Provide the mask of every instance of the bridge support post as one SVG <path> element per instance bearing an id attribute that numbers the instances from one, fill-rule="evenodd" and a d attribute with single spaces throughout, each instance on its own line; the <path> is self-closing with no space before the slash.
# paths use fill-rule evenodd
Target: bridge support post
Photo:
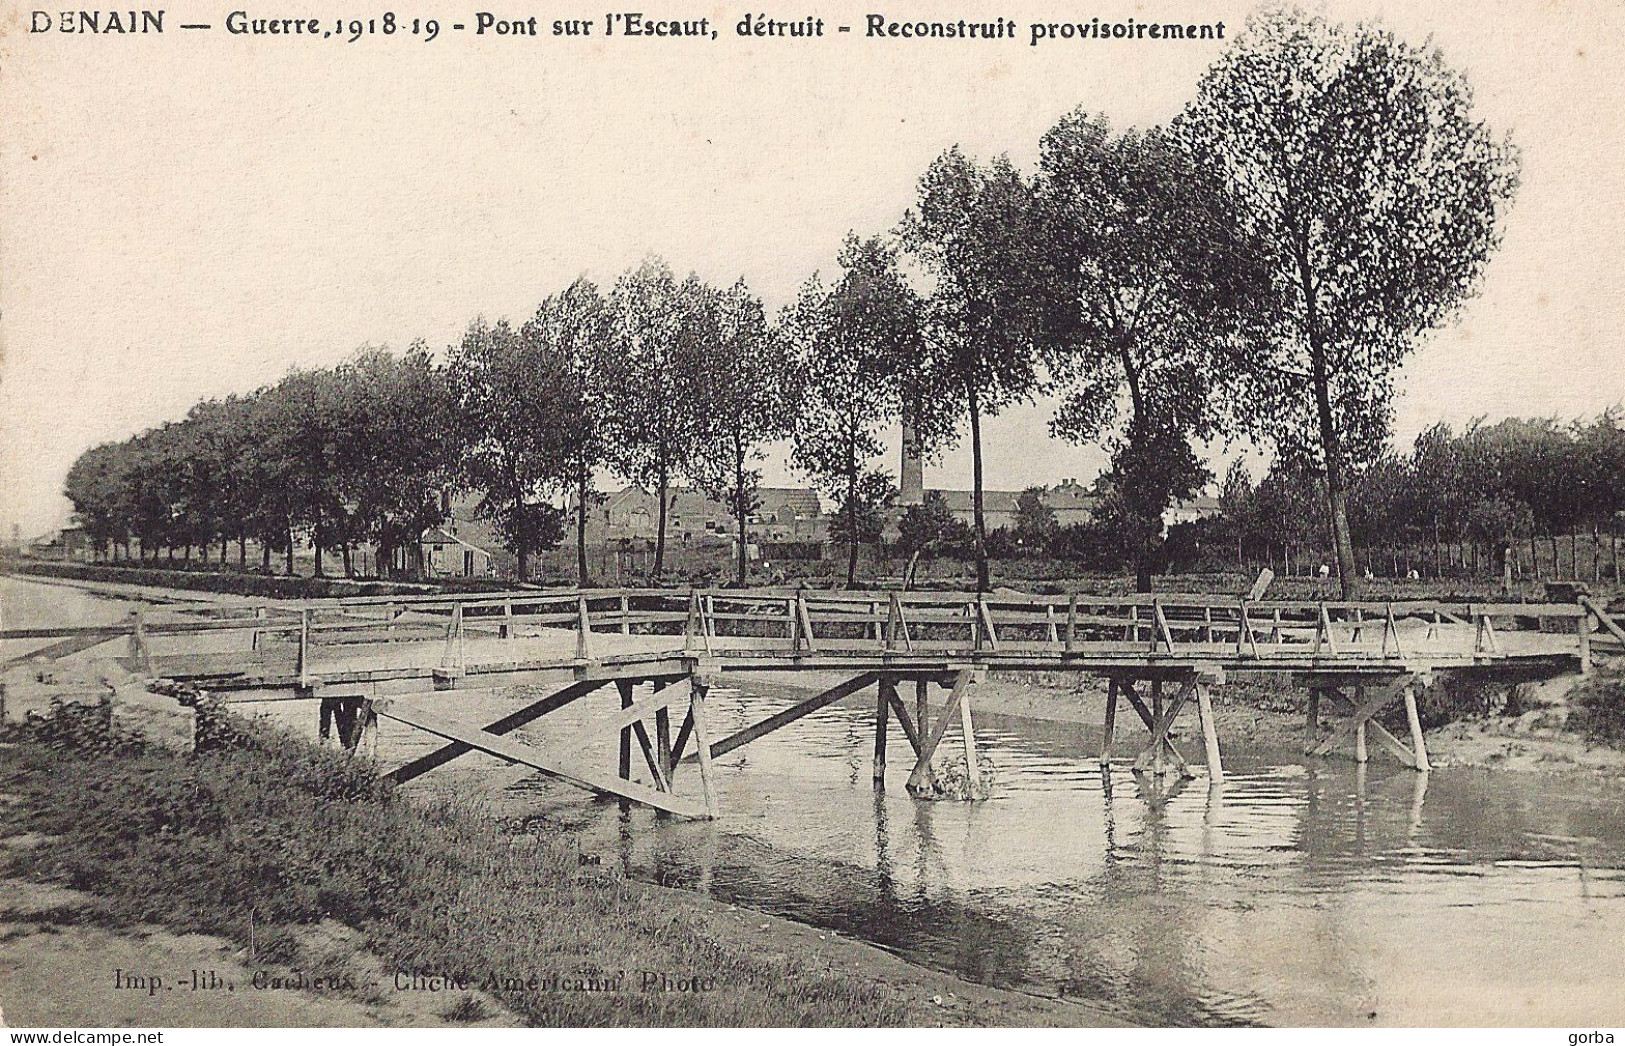
<path id="1" fill-rule="evenodd" d="M 1412 744 L 1412 749 L 1415 769 L 1424 772 L 1430 771 L 1431 767 L 1426 747 L 1424 733 L 1420 720 L 1419 711 L 1415 695 L 1415 679 L 1407 680 L 1403 693 Z"/>
<path id="2" fill-rule="evenodd" d="M 872 777 L 875 788 L 883 790 L 886 762 L 887 740 L 891 703 L 897 700 L 895 679 L 883 675 L 878 681 L 875 722 Z"/>
<path id="3" fill-rule="evenodd" d="M 1118 678 L 1114 676 L 1109 678 L 1106 704 L 1103 725 L 1103 733 L 1099 757 L 1099 765 L 1104 769 L 1109 768 L 1111 753 L 1115 730 L 1115 724 L 1120 684 Z"/>
<path id="4" fill-rule="evenodd" d="M 368 727 L 372 725 L 373 717 L 371 702 L 365 696 L 343 696 L 321 697 L 319 709 L 319 738 L 323 741 L 329 740 L 336 724 L 339 742 L 346 751 L 356 751 Z"/>
<path id="5" fill-rule="evenodd" d="M 655 712 L 656 732 L 656 746 L 657 758 L 669 779 L 675 772 L 676 767 L 673 755 L 669 708 L 663 705 Z M 666 687 L 666 680 L 656 680 L 653 684 L 654 693 L 658 693 Z"/>
<path id="6" fill-rule="evenodd" d="M 1203 733 L 1205 754 L 1210 784 L 1218 784 L 1224 781 L 1224 773 L 1208 678 L 1198 675 L 1194 682 L 1201 728 Z"/>
<path id="7" fill-rule="evenodd" d="M 979 756 L 972 715 L 969 685 L 961 697 L 959 705 L 961 732 L 966 762 L 967 782 L 967 798 L 974 801 L 985 798 L 981 782 Z"/>
<path id="8" fill-rule="evenodd" d="M 630 724 L 621 728 L 619 734 L 618 761 L 618 776 L 623 780 L 631 780 L 631 750 L 633 729 Z M 622 710 L 632 707 L 634 682 L 629 679 L 617 679 L 616 684 L 619 694 Z M 623 810 L 631 808 L 629 802 L 623 798 L 620 804 Z"/>
<path id="9" fill-rule="evenodd" d="M 691 679 L 690 710 L 704 798 L 705 808 L 709 817 L 714 819 L 720 814 L 714 779 L 712 743 L 713 737 L 705 705 L 710 683 L 709 678 L 694 674 Z"/>
<path id="10" fill-rule="evenodd" d="M 975 669 L 965 668 L 956 671 L 949 699 L 929 733 L 921 728 L 917 757 L 907 784 L 908 791 L 917 796 L 934 794 L 934 782 L 930 767 L 935 752 L 949 728 L 957 717 L 961 728 L 966 755 L 970 798 L 978 798 L 980 791 L 973 722 L 968 707 L 968 692 L 974 680 Z"/>
<path id="11" fill-rule="evenodd" d="M 1413 688 L 1422 677 L 1407 673 L 1400 678 L 1376 685 L 1363 682 L 1348 682 L 1350 692 L 1346 693 L 1333 681 L 1318 676 L 1309 681 L 1325 696 L 1338 698 L 1349 706 L 1350 718 L 1306 750 L 1308 755 L 1329 755 L 1339 746 L 1352 741 L 1354 761 L 1363 765 L 1369 761 L 1369 742 L 1374 742 L 1403 764 L 1422 772 L 1431 770 Z M 1397 697 L 1404 701 L 1411 742 L 1409 748 L 1387 730 L 1375 717 Z"/>
<path id="12" fill-rule="evenodd" d="M 1132 768 L 1135 773 L 1149 772 L 1156 778 L 1175 772 L 1186 778 L 1196 775 L 1169 736 L 1173 726 L 1188 700 L 1194 695 L 1196 684 L 1194 676 L 1184 680 L 1178 692 L 1165 705 L 1162 693 L 1163 679 L 1157 678 L 1149 679 L 1152 704 L 1150 708 L 1135 690 L 1134 679 L 1117 678 L 1118 692 L 1127 699 L 1152 736 L 1151 740 L 1133 761 Z"/>
<path id="13" fill-rule="evenodd" d="M 915 682 L 916 724 L 918 739 L 916 746 L 916 758 L 919 750 L 931 733 L 929 699 L 929 681 L 918 678 Z M 927 789 L 934 789 L 934 775 L 928 763 L 922 773 L 922 784 Z"/>

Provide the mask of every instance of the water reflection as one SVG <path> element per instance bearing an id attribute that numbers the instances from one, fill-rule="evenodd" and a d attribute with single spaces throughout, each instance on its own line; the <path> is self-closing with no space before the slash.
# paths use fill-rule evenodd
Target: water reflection
<path id="1" fill-rule="evenodd" d="M 1425 774 L 1374 763 L 1296 762 L 1292 754 L 1230 746 L 1227 783 L 1100 771 L 1078 729 L 983 716 L 983 745 L 999 767 L 995 798 L 982 804 L 915 802 L 900 788 L 907 768 L 888 774 L 888 791 L 875 792 L 870 779 L 871 725 L 867 708 L 836 706 L 718 763 L 724 820 L 706 827 L 633 812 L 614 832 L 630 874 L 704 890 L 720 898 L 868 939 L 909 958 L 992 984 L 1107 1002 L 1140 1019 L 1177 1024 L 1489 1022 L 1569 1023 L 1620 1011 L 1612 940 L 1624 930 L 1619 787 L 1610 782 L 1448 770 Z M 544 808 L 593 836 L 597 828 L 577 797 L 532 783 L 510 801 Z M 720 712 L 731 729 L 785 703 L 784 695 L 736 694 Z M 1519 956 L 1499 966 L 1477 960 L 1502 948 Z M 1559 983 L 1564 990 L 1536 993 L 1523 986 Z"/>

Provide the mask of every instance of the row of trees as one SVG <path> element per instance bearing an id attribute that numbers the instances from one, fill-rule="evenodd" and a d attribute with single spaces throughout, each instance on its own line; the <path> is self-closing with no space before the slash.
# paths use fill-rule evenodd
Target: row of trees
<path id="1" fill-rule="evenodd" d="M 320 571 L 322 551 L 340 550 L 349 570 L 351 550 L 362 542 L 376 543 L 381 559 L 402 548 L 415 550 L 420 533 L 441 520 L 441 482 L 456 459 L 454 407 L 443 372 L 420 344 L 400 355 L 366 349 L 338 368 L 294 372 L 275 385 L 246 396 L 201 402 L 182 421 L 164 424 L 125 441 L 98 446 L 81 455 L 67 477 L 65 489 L 88 536 L 100 549 L 139 546 L 142 556 L 155 556 L 160 548 L 190 552 L 218 544 L 223 560 L 232 541 L 242 562 L 249 539 L 258 543 L 267 568 L 274 549 L 292 556 L 296 535 L 311 534 Z"/>
<path id="2" fill-rule="evenodd" d="M 611 471 L 658 493 L 656 574 L 662 569 L 668 489 L 681 477 L 731 504 L 744 535 L 763 447 L 788 435 L 792 463 L 836 502 L 852 580 L 858 538 L 872 528 L 891 483 L 877 464 L 884 432 L 906 413 L 927 458 L 968 437 L 973 465 L 972 547 L 980 587 L 989 586 L 982 436 L 984 420 L 1047 391 L 1060 395 L 1054 434 L 1111 449 L 1109 510 L 1147 588 L 1166 507 L 1212 479 L 1191 443 L 1219 432 L 1255 438 L 1320 478 L 1345 589 L 1354 587 L 1349 483 L 1384 446 L 1395 370 L 1424 334 L 1447 321 L 1479 282 L 1517 178 L 1514 154 L 1473 116 L 1469 88 L 1435 51 L 1414 48 L 1383 30 L 1282 11 L 1260 16 L 1203 77 L 1190 103 L 1168 127 L 1122 133 L 1083 108 L 1062 118 L 1041 140 L 1039 168 L 1029 176 L 1002 157 L 983 163 L 949 148 L 921 176 L 917 199 L 894 231 L 846 241 L 831 282 L 814 275 L 774 323 L 743 284 L 722 290 L 649 261 L 603 293 L 584 280 L 547 299 L 522 325 L 474 323 L 440 369 L 417 347 L 400 360 L 374 352 L 330 372 L 300 372 L 249 398 L 202 405 L 186 422 L 90 452 L 70 476 L 69 493 L 93 534 L 115 541 L 124 530 L 169 543 L 309 531 L 319 547 L 344 549 L 364 537 L 387 545 L 433 516 L 431 492 L 452 485 L 474 490 L 521 561 L 561 536 L 558 502 L 567 495 L 585 517 L 594 476 Z M 252 446 L 229 443 L 249 427 L 239 414 L 270 434 Z M 353 398 L 343 391 L 370 367 L 382 376 Z M 392 386 L 412 375 L 428 406 Z M 212 414 L 232 433 L 210 437 Z"/>
<path id="3" fill-rule="evenodd" d="M 1418 435 L 1409 453 L 1384 452 L 1358 472 L 1352 485 L 1350 523 L 1357 546 L 1389 550 L 1460 543 L 1486 548 L 1494 571 L 1505 568 L 1507 551 L 1538 539 L 1588 530 L 1614 533 L 1625 511 L 1625 419 L 1616 408 L 1588 420 L 1508 419 L 1492 424 L 1476 420 L 1459 433 L 1441 422 Z M 1264 549 L 1323 549 L 1330 529 L 1319 477 L 1280 461 L 1255 485 L 1239 466 L 1226 476 L 1220 495 L 1222 515 L 1203 529 L 1209 543 L 1259 555 Z"/>
<path id="4" fill-rule="evenodd" d="M 1448 322 L 1475 289 L 1496 246 L 1517 180 L 1516 152 L 1473 115 L 1470 88 L 1434 49 L 1413 47 L 1379 27 L 1341 25 L 1291 10 L 1262 14 L 1200 80 L 1194 97 L 1168 127 L 1116 134 L 1103 117 L 1081 109 L 1063 118 L 1041 141 L 1039 169 L 1029 178 L 1002 157 L 983 165 L 952 148 L 929 167 L 896 238 L 924 287 L 918 304 L 885 312 L 906 325 L 870 342 L 897 350 L 889 385 L 902 390 L 923 450 L 930 456 L 968 434 L 973 464 L 973 543 L 980 586 L 988 586 L 981 438 L 983 420 L 1049 391 L 1061 397 L 1051 430 L 1063 439 L 1104 444 L 1112 452 L 1107 510 L 1136 564 L 1139 588 L 1148 589 L 1166 507 L 1212 480 L 1191 444 L 1216 433 L 1250 437 L 1319 481 L 1345 594 L 1356 590 L 1349 486 L 1386 446 L 1396 371 L 1427 333 Z"/>
<path id="5" fill-rule="evenodd" d="M 547 298 L 523 324 L 473 322 L 441 364 L 420 344 L 400 355 L 369 348 L 336 368 L 298 371 L 250 395 L 201 403 L 185 419 L 85 452 L 71 470 L 65 488 L 90 538 L 99 546 L 191 552 L 236 541 L 240 563 L 252 538 L 268 568 L 273 548 L 284 552 L 291 572 L 296 537 L 309 536 L 320 574 L 323 552 L 339 551 L 349 573 L 353 547 L 376 545 L 381 565 L 416 557 L 422 532 L 444 520 L 447 494 L 471 491 L 527 577 L 529 557 L 558 543 L 565 530 L 565 504 L 577 511 L 578 570 L 586 578 L 585 524 L 597 477 L 607 470 L 658 491 L 661 509 L 658 575 L 671 485 L 681 475 L 731 504 L 743 527 L 755 505 L 756 462 L 765 444 L 790 432 L 795 383 L 786 340 L 769 330 L 761 305 L 741 284 L 721 291 L 692 277 L 680 281 L 657 259 L 621 276 L 607 295 L 584 279 Z"/>

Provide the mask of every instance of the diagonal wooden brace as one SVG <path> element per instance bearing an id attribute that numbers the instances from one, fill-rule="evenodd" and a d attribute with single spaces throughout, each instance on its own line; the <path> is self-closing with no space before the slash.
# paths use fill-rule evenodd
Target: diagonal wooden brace
<path id="1" fill-rule="evenodd" d="M 1184 684 L 1162 712 L 1160 717 L 1152 716 L 1152 722 L 1147 724 L 1152 733 L 1151 741 L 1134 761 L 1133 768 L 1137 773 L 1151 767 L 1154 773 L 1160 773 L 1157 755 L 1165 754 L 1171 758 L 1175 768 L 1183 777 L 1195 776 L 1188 763 L 1169 738 L 1170 731 L 1187 701 L 1194 691 L 1194 681 Z"/>

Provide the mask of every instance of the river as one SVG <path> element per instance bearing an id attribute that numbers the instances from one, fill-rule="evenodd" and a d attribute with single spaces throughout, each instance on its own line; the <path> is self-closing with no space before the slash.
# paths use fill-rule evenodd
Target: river
<path id="1" fill-rule="evenodd" d="M 1616 778 L 1443 767 L 1425 775 L 1379 761 L 1362 768 L 1226 739 L 1227 782 L 1215 791 L 1203 779 L 1164 787 L 1117 769 L 1107 782 L 1090 757 L 1097 735 L 1075 726 L 978 713 L 979 742 L 998 770 L 990 800 L 917 802 L 905 792 L 907 744 L 895 733 L 885 792 L 871 787 L 872 707 L 842 702 L 718 760 L 721 820 L 691 823 L 590 799 L 573 789 L 532 778 L 499 792 L 492 809 L 541 833 L 574 832 L 586 851 L 640 879 L 704 892 L 715 898 L 865 939 L 915 962 L 996 986 L 1105 1003 L 1134 1020 L 1192 1025 L 1493 1025 L 1618 1026 L 1625 1023 L 1625 787 Z M 802 692 L 751 678 L 748 689 L 716 687 L 711 706 L 725 732 L 782 708 Z M 609 688 L 526 729 L 526 739 L 545 745 L 588 728 L 615 700 Z M 408 786 L 429 794 L 464 796 L 502 764 L 471 755 Z M 376 740 L 378 756 L 390 764 L 435 742 L 388 721 Z M 494 718 L 521 698 L 503 695 L 436 699 L 443 708 L 472 721 Z M 286 702 L 253 706 L 306 732 L 314 728 L 314 709 Z M 613 766 L 612 730 L 578 757 Z M 13 625 L 18 587 L 35 585 L 4 578 L 0 590 Z"/>

